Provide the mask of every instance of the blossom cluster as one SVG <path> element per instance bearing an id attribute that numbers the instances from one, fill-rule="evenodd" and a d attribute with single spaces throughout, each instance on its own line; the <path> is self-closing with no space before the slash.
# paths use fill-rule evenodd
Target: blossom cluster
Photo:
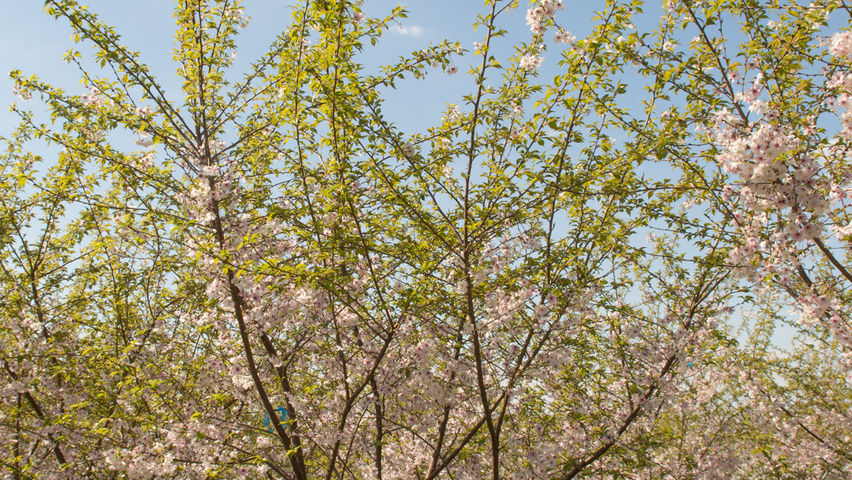
<path id="1" fill-rule="evenodd" d="M 837 33 L 832 36 L 829 48 L 829 52 L 836 57 L 840 57 L 846 60 L 852 60 L 852 31 L 845 31 L 847 32 Z"/>
<path id="2" fill-rule="evenodd" d="M 533 71 L 539 68 L 544 60 L 542 56 L 532 54 L 528 54 L 523 56 L 520 60 L 519 65 L 521 69 L 528 71 Z"/>
<path id="3" fill-rule="evenodd" d="M 249 24 L 252 18 L 251 16 L 246 15 L 244 10 L 240 8 L 227 8 L 224 12 L 225 16 L 235 21 L 240 29 L 246 28 Z"/>
<path id="4" fill-rule="evenodd" d="M 534 34 L 542 34 L 546 29 L 546 21 L 553 18 L 557 10 L 562 10 L 564 6 L 563 0 L 542 0 L 539 5 L 532 7 L 527 11 L 526 18 L 527 23 Z"/>

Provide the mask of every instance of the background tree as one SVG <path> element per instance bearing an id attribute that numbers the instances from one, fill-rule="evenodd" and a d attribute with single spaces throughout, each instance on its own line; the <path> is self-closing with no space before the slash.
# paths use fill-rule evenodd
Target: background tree
<path id="1" fill-rule="evenodd" d="M 779 285 L 798 301 L 814 294 L 816 272 L 843 271 L 830 247 L 807 234 L 823 257 L 794 264 L 795 282 L 782 281 L 783 268 L 755 275 L 758 247 L 771 223 L 752 213 L 755 184 L 766 197 L 791 181 L 735 178 L 741 171 L 717 169 L 740 139 L 771 131 L 758 123 L 731 119 L 746 107 L 733 88 L 730 58 L 707 28 L 738 17 L 753 35 L 744 51 L 781 59 L 759 77 L 776 81 L 786 117 L 799 123 L 818 87 L 791 90 L 795 80 L 810 81 L 805 63 L 837 53 L 807 43 L 834 4 L 812 7 L 674 3 L 655 34 L 634 33 L 640 2 L 606 2 L 589 36 L 577 40 L 559 24 L 562 2 L 533 3 L 526 14 L 532 35 L 502 59 L 496 44 L 507 36 L 502 21 L 519 7 L 515 2 L 487 1 L 477 25 L 484 37 L 472 53 L 471 94 L 448 108 L 442 122 L 420 132 L 403 132 L 383 114 L 383 92 L 410 75 L 421 79 L 430 68 L 452 71 L 463 46 L 450 42 L 434 45 L 373 73 L 359 63 L 359 54 L 405 12 L 397 8 L 385 19 L 367 18 L 359 2 L 307 0 L 294 6 L 292 21 L 241 79 L 229 75 L 237 32 L 251 20 L 238 3 L 227 0 L 187 0 L 176 5 L 176 61 L 183 97 L 168 97 L 152 73 L 111 29 L 74 1 L 50 0 L 46 12 L 71 24 L 77 39 L 92 46 L 101 71 L 90 69 L 81 53 L 71 50 L 66 59 L 80 67 L 86 94 L 71 94 L 14 71 L 15 90 L 24 98 L 39 98 L 51 112 L 50 126 L 16 105 L 22 124 L 3 157 L 3 221 L 0 244 L 5 286 L 0 334 L 5 373 L 0 426 L 6 439 L 2 465 L 12 477 L 171 478 L 609 478 L 628 474 L 641 478 L 828 474 L 846 469 L 843 438 L 847 386 L 834 384 L 844 360 L 831 329 L 810 325 L 823 342 L 783 359 L 763 354 L 779 297 L 749 294 L 742 277 Z M 751 340 L 737 343 L 729 326 L 734 309 L 746 301 L 764 307 Z M 626 94 L 638 86 L 621 78 L 632 62 L 650 79 L 647 109 L 633 110 Z M 796 180 L 811 163 L 771 140 L 770 170 L 789 155 Z M 759 21 L 777 10 L 810 26 L 764 28 Z M 537 79 L 545 51 L 562 58 L 552 83 Z M 28 153 L 26 145 L 41 140 L 62 150 L 50 163 Z M 818 207 L 821 184 L 792 188 L 808 199 L 797 213 Z M 698 26 L 693 58 L 673 47 L 679 38 Z M 845 318 L 833 296 L 815 323 Z M 813 153 L 829 145 L 821 125 L 812 120 Z M 793 448 L 804 438 L 821 449 L 818 457 Z M 780 44 L 792 38 L 794 57 L 777 56 Z M 814 403 L 815 389 L 828 384 L 832 394 Z M 135 135 L 136 151 L 118 139 Z M 764 161 L 752 154 L 739 164 Z M 782 125 L 779 114 L 763 123 Z"/>
<path id="2" fill-rule="evenodd" d="M 729 405 L 715 418 L 728 424 L 718 433 L 734 435 L 726 443 L 714 434 L 706 448 L 758 452 L 760 456 L 727 463 L 731 471 L 741 475 L 789 477 L 841 478 L 849 473 L 849 460 L 849 303 L 847 190 L 849 183 L 847 112 L 848 32 L 849 10 L 844 1 L 803 4 L 792 2 L 668 2 L 658 30 L 652 34 L 635 34 L 620 45 L 645 77 L 651 100 L 647 105 L 648 116 L 624 117 L 623 125 L 635 140 L 626 148 L 671 163 L 688 193 L 680 227 L 701 237 L 713 230 L 729 246 L 726 263 L 737 276 L 754 285 L 751 300 L 757 304 L 751 314 L 742 313 L 753 330 L 738 350 L 723 350 L 719 363 L 730 387 L 714 394 Z M 780 325 L 793 325 L 797 333 L 791 350 L 781 352 L 771 337 Z M 689 41 L 685 31 L 696 35 Z"/>

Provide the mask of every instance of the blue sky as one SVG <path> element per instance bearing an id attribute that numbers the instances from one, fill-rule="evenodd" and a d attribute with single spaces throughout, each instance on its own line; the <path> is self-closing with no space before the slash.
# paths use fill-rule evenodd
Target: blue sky
<path id="1" fill-rule="evenodd" d="M 87 93 L 79 81 L 80 76 L 75 66 L 64 63 L 61 55 L 74 45 L 70 38 L 71 31 L 63 20 L 55 20 L 43 12 L 41 0 L 28 0 L 20 2 L 8 2 L 0 19 L 0 85 L 0 104 L 7 106 L 19 100 L 12 93 L 12 84 L 6 73 L 16 68 L 27 74 L 37 74 L 43 81 L 75 93 Z M 483 39 L 484 29 L 475 31 L 472 27 L 477 15 L 488 11 L 482 0 L 408 0 L 403 3 L 410 15 L 383 37 L 383 41 L 376 47 L 367 47 L 360 61 L 368 66 L 368 73 L 378 72 L 377 65 L 392 63 L 399 57 L 447 39 L 460 42 L 466 49 L 473 50 L 473 43 Z M 174 25 L 172 15 L 175 2 L 171 0 L 88 0 L 85 4 L 122 35 L 126 46 L 141 53 L 140 59 L 151 67 L 173 101 L 179 101 L 181 96 L 172 61 Z M 450 76 L 437 69 L 431 70 L 424 82 L 410 78 L 397 84 L 396 91 L 388 92 L 385 114 L 407 133 L 412 134 L 439 123 L 448 103 L 461 104 L 463 95 L 474 92 L 475 86 L 467 71 L 473 59 L 469 52 L 465 58 L 457 59 L 458 74 Z M 290 1 L 244 0 L 243 5 L 247 14 L 253 18 L 249 26 L 241 32 L 238 42 L 239 48 L 234 70 L 237 75 L 246 70 L 249 63 L 263 54 L 274 37 L 290 23 Z M 525 20 L 527 1 L 521 0 L 520 7 L 504 16 L 499 24 L 511 33 L 507 37 L 498 39 L 494 49 L 501 61 L 512 52 L 511 46 L 530 39 L 530 32 Z M 590 32 L 593 9 L 603 7 L 603 0 L 583 2 L 569 0 L 565 10 L 557 12 L 557 22 L 579 37 Z M 364 8 L 369 16 L 384 17 L 398 2 L 394 0 L 366 0 Z M 543 82 L 554 76 L 559 53 L 552 45 L 539 72 Z M 5 109 L 0 116 L 0 136 L 8 136 L 18 123 L 17 117 Z M 85 57 L 92 52 L 78 44 Z M 38 109 L 36 101 L 25 106 Z"/>
<path id="2" fill-rule="evenodd" d="M 0 104 L 7 106 L 18 100 L 11 92 L 12 84 L 6 74 L 15 67 L 27 74 L 36 74 L 44 81 L 72 92 L 77 89 L 84 94 L 76 68 L 61 61 L 63 53 L 73 46 L 70 30 L 64 20 L 56 20 L 44 13 L 40 0 L 7 3 L 0 24 Z M 487 12 L 482 0 L 409 0 L 401 3 L 409 10 L 409 17 L 387 33 L 378 46 L 366 49 L 361 61 L 370 66 L 391 63 L 399 57 L 446 39 L 457 41 L 472 51 L 474 41 L 482 41 L 483 29 L 474 32 L 472 27 L 477 15 Z M 90 0 L 81 2 L 122 35 L 126 47 L 141 52 L 141 60 L 152 68 L 160 81 L 177 101 L 180 96 L 176 82 L 170 83 L 174 70 L 172 59 L 174 26 L 172 15 L 175 2 L 171 0 Z M 472 56 L 455 62 L 460 72 L 452 77 L 435 68 L 424 81 L 409 80 L 398 84 L 385 111 L 407 130 L 418 130 L 439 121 L 447 103 L 461 103 L 461 96 L 474 90 L 473 82 L 466 72 Z M 241 31 L 235 73 L 243 72 L 250 62 L 261 55 L 272 40 L 290 21 L 290 1 L 246 0 L 242 4 L 252 20 L 248 28 Z M 589 32 L 594 8 L 604 6 L 602 1 L 589 2 L 571 2 L 556 18 L 578 36 Z M 501 25 L 512 34 L 498 41 L 498 52 L 508 54 L 510 45 L 530 39 L 525 19 L 527 4 L 522 1 L 519 8 L 502 17 Z M 394 0 L 366 0 L 364 8 L 369 16 L 385 16 L 398 2 Z M 0 135 L 7 135 L 17 123 L 15 116 L 5 113 L 0 116 Z M 558 53 L 551 51 L 551 66 L 555 66 Z M 85 55 L 91 55 L 82 45 L 76 45 Z M 546 55 L 542 71 L 546 71 L 548 64 Z"/>

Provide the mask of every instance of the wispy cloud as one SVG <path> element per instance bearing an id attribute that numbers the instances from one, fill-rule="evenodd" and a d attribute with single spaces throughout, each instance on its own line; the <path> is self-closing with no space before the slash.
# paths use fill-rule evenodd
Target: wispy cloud
<path id="1" fill-rule="evenodd" d="M 420 37 L 424 32 L 424 28 L 416 25 L 408 26 L 397 25 L 390 28 L 390 32 L 396 33 L 402 35 L 414 37 Z"/>

